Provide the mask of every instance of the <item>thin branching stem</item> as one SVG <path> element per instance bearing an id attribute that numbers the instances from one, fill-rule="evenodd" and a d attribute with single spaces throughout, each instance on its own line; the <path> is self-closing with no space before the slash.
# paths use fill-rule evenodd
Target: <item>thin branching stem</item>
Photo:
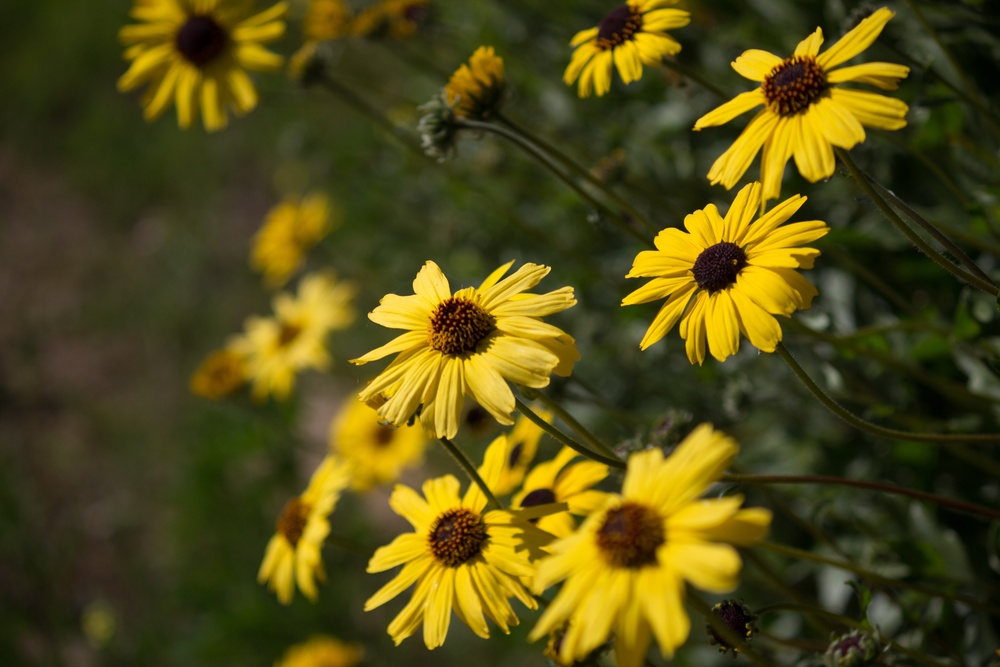
<path id="1" fill-rule="evenodd" d="M 515 401 L 517 410 L 544 431 L 561 443 L 586 457 L 614 468 L 625 469 L 626 463 L 616 458 L 609 458 L 591 450 L 568 436 L 547 422 L 522 401 L 515 396 Z"/>
<path id="2" fill-rule="evenodd" d="M 538 400 L 542 403 L 566 424 L 594 450 L 598 450 L 611 457 L 617 457 L 612 449 L 598 439 L 565 409 L 555 401 L 541 392 L 530 388 L 519 386 L 519 390 L 526 398 Z"/>
<path id="3" fill-rule="evenodd" d="M 502 509 L 503 507 L 489 488 L 477 470 L 475 466 L 464 453 L 453 443 L 447 438 L 441 437 L 439 439 L 449 453 L 466 473 L 472 482 L 478 486 L 486 498 L 489 505 L 496 509 Z"/>

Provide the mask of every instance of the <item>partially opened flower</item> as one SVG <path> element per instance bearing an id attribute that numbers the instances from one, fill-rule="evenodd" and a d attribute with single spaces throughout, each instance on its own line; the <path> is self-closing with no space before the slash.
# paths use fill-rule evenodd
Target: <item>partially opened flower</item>
<path id="1" fill-rule="evenodd" d="M 327 456 L 314 473 L 306 490 L 299 496 L 288 501 L 278 519 L 275 534 L 268 543 L 258 574 L 258 583 L 267 583 L 283 604 L 291 604 L 296 587 L 311 600 L 315 601 L 317 597 L 316 579 L 326 581 L 320 550 L 330 531 L 328 518 L 343 490 L 350 484 L 350 467 L 335 457 Z"/>
<path id="2" fill-rule="evenodd" d="M 351 362 L 361 365 L 397 353 L 395 360 L 358 395 L 365 402 L 381 394 L 389 399 L 377 410 L 384 420 L 401 426 L 418 413 L 427 431 L 437 437 L 453 437 L 458 430 L 465 395 L 469 395 L 501 424 L 511 424 L 515 400 L 507 381 L 534 388 L 548 386 L 552 372 L 566 377 L 579 356 L 573 338 L 557 327 L 543 322 L 541 318 L 567 309 L 576 303 L 571 286 L 543 294 L 526 294 L 550 271 L 549 267 L 527 263 L 504 279 L 513 261 L 498 268 L 478 288 L 468 287 L 452 293 L 447 279 L 435 262 L 427 261 L 413 281 L 414 296 L 385 295 L 368 318 L 385 327 L 407 330 L 394 340 Z"/>
<path id="3" fill-rule="evenodd" d="M 358 36 L 373 39 L 386 38 L 398 40 L 405 39 L 413 35 L 427 18 L 429 11 L 429 0 L 376 0 L 358 13 L 351 23 L 351 34 Z"/>
<path id="4" fill-rule="evenodd" d="M 680 321 L 680 335 L 685 341 L 689 362 L 702 364 L 707 351 L 721 362 L 738 351 L 741 333 L 760 351 L 773 352 L 783 335 L 775 315 L 790 316 L 794 311 L 809 308 L 818 292 L 796 269 L 811 269 L 819 250 L 801 246 L 824 236 L 830 230 L 824 221 L 805 221 L 782 226 L 807 200 L 798 194 L 781 203 L 753 223 L 761 202 L 761 184 L 754 182 L 740 190 L 724 219 L 713 203 L 685 217 L 686 232 L 676 228 L 663 229 L 655 239 L 656 250 L 640 251 L 627 278 L 654 278 L 624 298 L 622 306 L 666 299 L 639 345 L 643 350 L 661 339 Z"/>
<path id="5" fill-rule="evenodd" d="M 336 212 L 328 197 L 321 193 L 311 193 L 301 197 L 289 197 L 269 211 L 261 228 L 254 237 L 250 261 L 253 268 L 264 274 L 267 284 L 272 287 L 280 287 L 296 272 L 303 262 L 308 251 L 327 235 L 334 226 L 336 219 Z"/>
<path id="6" fill-rule="evenodd" d="M 340 412 L 331 423 L 329 443 L 332 451 L 352 465 L 352 487 L 355 491 L 364 492 L 378 485 L 395 482 L 405 468 L 420 465 L 427 443 L 426 435 L 420 426 L 391 426 L 381 423 L 377 411 L 352 394 L 345 401 Z"/>
<path id="7" fill-rule="evenodd" d="M 569 86 L 579 79 L 578 93 L 581 98 L 589 97 L 592 90 L 600 97 L 610 90 L 612 68 L 616 67 L 624 83 L 628 84 L 641 78 L 644 66 L 658 66 L 664 57 L 678 53 L 682 46 L 665 31 L 687 25 L 691 18 L 687 11 L 663 8 L 675 4 L 677 0 L 630 0 L 611 11 L 597 27 L 578 32 L 570 42 L 576 48 L 564 75 L 564 82 Z"/>
<path id="8" fill-rule="evenodd" d="M 246 375 L 253 381 L 252 392 L 257 401 L 272 395 L 279 399 L 287 398 L 293 388 L 296 374 L 305 369 L 323 370 L 329 366 L 331 358 L 327 350 L 326 338 L 331 330 L 344 328 L 353 322 L 355 314 L 351 304 L 356 290 L 353 284 L 337 280 L 333 274 L 324 272 L 305 276 L 300 283 L 297 297 L 285 292 L 277 295 L 273 302 L 275 317 L 252 317 L 247 320 L 244 333 L 233 338 L 229 346 L 246 360 Z"/>
<path id="9" fill-rule="evenodd" d="M 552 555 L 540 560 L 534 586 L 537 594 L 558 582 L 564 583 L 529 636 L 533 641 L 569 622 L 557 651 L 564 664 L 584 657 L 611 637 L 619 667 L 636 667 L 642 664 L 653 636 L 665 657 L 669 658 L 689 635 L 690 621 L 684 609 L 685 582 L 712 593 L 728 592 L 737 586 L 742 560 L 733 545 L 751 545 L 764 537 L 770 524 L 770 512 L 763 509 L 741 509 L 742 496 L 699 499 L 709 486 L 718 480 L 738 451 L 735 441 L 704 424 L 693 431 L 667 459 L 659 448 L 635 453 L 629 459 L 621 494 L 608 494 L 602 507 L 589 515 L 576 532 L 547 546 Z"/>
<path id="10" fill-rule="evenodd" d="M 367 572 L 378 573 L 403 565 L 402 571 L 364 603 L 366 612 L 375 609 L 415 584 L 410 600 L 387 628 L 396 645 L 416 632 L 422 622 L 425 645 L 432 650 L 444 643 L 450 623 L 452 611 L 480 637 L 489 638 L 488 616 L 505 633 L 519 622 L 508 599 L 515 597 L 530 609 L 536 609 L 538 604 L 519 579 L 534 575 L 534 563 L 542 554 L 542 548 L 552 537 L 534 526 L 530 520 L 546 514 L 552 509 L 540 507 L 524 510 L 486 509 L 487 499 L 477 485 L 472 485 L 461 497 L 459 483 L 451 474 L 423 483 L 423 497 L 407 486 L 397 485 L 390 499 L 391 508 L 413 526 L 414 532 L 401 534 L 390 544 L 377 550 L 369 562 Z M 488 452 L 480 473 L 487 486 L 492 488 L 498 478 L 503 461 L 496 448 Z"/>
<path id="11" fill-rule="evenodd" d="M 443 93 L 446 102 L 453 106 L 456 116 L 461 118 L 486 119 L 498 112 L 504 100 L 506 92 L 506 80 L 503 60 L 495 54 L 493 47 L 481 46 L 471 56 L 468 64 L 462 64 L 450 78 Z"/>
<path id="12" fill-rule="evenodd" d="M 571 515 L 586 516 L 604 502 L 606 494 L 591 488 L 606 478 L 608 474 L 608 466 L 592 461 L 581 461 L 569 465 L 579 454 L 567 447 L 563 447 L 554 459 L 536 465 L 526 476 L 521 490 L 513 498 L 512 507 L 523 508 L 556 502 L 567 503 L 567 511 L 553 514 L 539 519 L 536 525 L 541 529 L 557 537 L 566 537 L 574 531 L 576 524 Z"/>
<path id="13" fill-rule="evenodd" d="M 123 27 L 119 33 L 120 39 L 128 47 L 124 55 L 131 65 L 118 82 L 119 91 L 129 91 L 146 84 L 142 102 L 146 119 L 151 121 L 158 117 L 172 104 L 176 104 L 178 122 L 181 128 L 189 127 L 200 109 L 205 128 L 210 131 L 226 127 L 229 108 L 239 116 L 249 112 L 258 103 L 258 96 L 247 70 L 273 71 L 281 68 L 282 58 L 261 46 L 281 37 L 286 27 L 282 19 L 288 8 L 287 2 L 280 2 L 258 14 L 252 14 L 252 3 L 242 0 L 136 0 L 130 15 L 140 23 Z"/>
<path id="14" fill-rule="evenodd" d="M 731 147 L 716 160 L 708 174 L 711 183 L 733 188 L 762 148 L 761 175 L 765 199 L 779 198 L 784 166 L 793 157 L 801 176 L 812 182 L 830 177 L 835 170 L 834 147 L 849 149 L 866 140 L 865 126 L 894 131 L 906 125 L 907 105 L 899 100 L 870 92 L 841 87 L 845 83 L 867 84 L 886 90 L 896 90 L 899 80 L 908 76 L 909 67 L 890 63 L 876 62 L 837 68 L 872 45 L 894 13 L 884 7 L 870 15 L 823 53 L 819 52 L 823 39 L 821 28 L 798 44 L 792 56 L 784 59 L 763 50 L 747 50 L 731 65 L 744 78 L 761 83 L 759 88 L 742 94 L 696 120 L 694 130 L 726 123 L 745 112 L 764 104 L 765 108 L 756 114 Z"/>
<path id="15" fill-rule="evenodd" d="M 300 644 L 290 647 L 275 667 L 353 667 L 359 663 L 364 655 L 363 647 L 353 643 L 348 644 L 330 636 L 321 635 L 312 638 Z"/>

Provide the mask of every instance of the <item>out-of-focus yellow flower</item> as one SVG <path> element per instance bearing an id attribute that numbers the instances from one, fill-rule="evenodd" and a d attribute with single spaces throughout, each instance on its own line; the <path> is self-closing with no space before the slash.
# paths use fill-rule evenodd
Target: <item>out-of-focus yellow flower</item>
<path id="1" fill-rule="evenodd" d="M 268 286 L 281 287 L 302 264 L 308 251 L 327 235 L 339 221 L 339 217 L 328 197 L 321 193 L 311 193 L 299 199 L 288 198 L 269 211 L 261 228 L 254 237 L 250 259 L 252 268 L 264 274 Z"/>
<path id="2" fill-rule="evenodd" d="M 331 358 L 327 350 L 326 339 L 330 331 L 347 327 L 354 321 L 355 314 L 351 304 L 357 289 L 353 283 L 339 282 L 331 272 L 306 275 L 300 283 L 297 297 L 285 292 L 276 295 L 273 302 L 274 317 L 252 317 L 247 320 L 244 333 L 233 338 L 228 346 L 245 358 L 247 375 L 251 382 L 254 399 L 263 400 L 270 394 L 279 399 L 286 399 L 294 386 L 296 373 L 307 368 L 323 370 L 329 366 Z"/>
<path id="3" fill-rule="evenodd" d="M 420 425 L 394 427 L 380 423 L 377 411 L 352 394 L 344 403 L 339 413 L 331 423 L 329 444 L 331 451 L 352 465 L 352 487 L 355 491 L 364 492 L 377 485 L 395 482 L 405 468 L 420 465 L 427 442 L 427 438 Z"/>
<path id="4" fill-rule="evenodd" d="M 544 431 L 532 421 L 522 415 L 517 418 L 513 427 L 505 440 L 507 449 L 504 459 L 504 465 L 497 483 L 492 489 L 496 495 L 501 496 L 510 493 L 521 484 L 528 467 L 534 459 L 539 443 Z M 545 421 L 551 423 L 553 415 L 545 410 L 532 408 L 534 412 Z M 497 440 L 489 446 L 498 446 Z"/>
<path id="5" fill-rule="evenodd" d="M 354 643 L 349 644 L 332 637 L 323 635 L 314 637 L 307 641 L 289 648 L 281 660 L 275 663 L 275 667 L 353 667 L 359 663 L 364 655 L 364 650 L 361 645 Z"/>
<path id="6" fill-rule="evenodd" d="M 190 378 L 190 389 L 195 395 L 212 400 L 217 400 L 229 395 L 242 387 L 246 382 L 246 364 L 242 355 L 229 348 L 224 348 L 210 353 L 202 362 Z"/>
<path id="7" fill-rule="evenodd" d="M 273 71 L 280 69 L 283 59 L 261 46 L 281 37 L 285 29 L 283 18 L 289 5 L 283 1 L 258 14 L 252 14 L 253 3 L 239 0 L 136 0 L 130 15 L 139 23 L 122 27 L 119 39 L 128 47 L 123 57 L 132 64 L 118 82 L 119 91 L 128 91 L 146 85 L 142 100 L 145 118 L 150 121 L 158 117 L 172 104 L 176 105 L 178 121 L 181 128 L 189 128 L 200 109 L 204 126 L 209 131 L 220 130 L 228 123 L 228 108 L 238 115 L 246 114 L 258 104 L 258 94 L 246 70 Z"/>
<path id="8" fill-rule="evenodd" d="M 579 454 L 567 447 L 563 447 L 554 459 L 538 464 L 526 476 L 521 490 L 513 497 L 512 508 L 523 508 L 558 502 L 566 502 L 569 510 L 542 517 L 536 524 L 539 528 L 557 537 L 568 537 L 577 526 L 571 515 L 586 516 L 600 506 L 605 499 L 606 493 L 591 489 L 608 476 L 608 466 L 592 461 L 582 461 L 568 465 Z"/>
<path id="9" fill-rule="evenodd" d="M 350 483 L 350 466 L 333 456 L 327 456 L 314 473 L 306 490 L 300 495 L 288 501 L 277 522 L 276 532 L 268 543 L 258 574 L 258 583 L 267 583 L 283 604 L 291 604 L 296 586 L 309 599 L 315 601 L 318 594 L 315 580 L 325 581 L 325 572 L 322 561 L 321 548 L 330 531 L 329 517 L 343 491 Z"/>
<path id="10" fill-rule="evenodd" d="M 310 0 L 303 24 L 303 31 L 307 40 L 316 41 L 326 41 L 340 38 L 348 34 L 351 20 L 351 11 L 343 0 Z"/>
<path id="11" fill-rule="evenodd" d="M 399 40 L 411 37 L 425 20 L 429 9 L 429 0 L 379 0 L 360 11 L 352 22 L 350 31 L 353 35 L 372 39 L 385 38 Z"/>

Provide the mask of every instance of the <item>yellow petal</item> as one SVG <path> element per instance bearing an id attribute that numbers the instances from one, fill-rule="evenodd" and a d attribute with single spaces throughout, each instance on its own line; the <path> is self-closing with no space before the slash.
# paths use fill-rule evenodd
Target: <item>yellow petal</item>
<path id="1" fill-rule="evenodd" d="M 817 58 L 818 63 L 824 70 L 829 70 L 859 54 L 870 46 L 879 35 L 887 23 L 896 13 L 884 7 L 875 11 L 856 26 Z"/>

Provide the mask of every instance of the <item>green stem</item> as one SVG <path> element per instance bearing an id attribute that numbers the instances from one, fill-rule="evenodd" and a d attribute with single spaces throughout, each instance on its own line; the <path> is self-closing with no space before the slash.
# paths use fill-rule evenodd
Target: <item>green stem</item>
<path id="1" fill-rule="evenodd" d="M 594 436 L 577 420 L 566 410 L 552 399 L 541 392 L 527 387 L 523 387 L 519 385 L 518 388 L 527 399 L 536 399 L 541 402 L 567 425 L 593 449 L 600 451 L 611 457 L 617 458 L 614 451 Z"/>
<path id="2" fill-rule="evenodd" d="M 724 623 L 722 619 L 716 616 L 709 605 L 696 594 L 692 593 L 688 597 L 688 602 L 698 613 L 702 615 L 717 635 L 723 639 L 729 647 L 739 648 L 739 654 L 747 657 L 751 663 L 760 667 L 769 667 L 769 663 L 756 653 L 749 645 L 745 638 L 738 635 Z"/>
<path id="3" fill-rule="evenodd" d="M 855 164 L 846 151 L 840 148 L 835 148 L 837 155 L 850 172 L 859 186 L 889 221 L 912 243 L 933 261 L 960 279 L 994 297 L 998 297 L 998 288 L 990 282 L 986 282 L 964 270 L 942 255 L 919 236 L 899 217 L 888 203 L 869 182 L 862 171 Z"/>
<path id="4" fill-rule="evenodd" d="M 661 63 L 664 66 L 682 76 L 690 79 L 698 84 L 718 98 L 723 100 L 727 100 L 731 97 L 697 72 L 675 60 L 668 58 L 664 58 Z"/>
<path id="5" fill-rule="evenodd" d="M 611 210 L 608 206 L 597 200 L 560 169 L 547 154 L 520 134 L 513 132 L 502 126 L 484 122 L 466 119 L 456 120 L 456 126 L 460 128 L 493 133 L 510 141 L 530 155 L 546 168 L 555 176 L 588 203 L 596 209 L 613 220 L 618 228 L 632 236 L 649 247 L 655 247 L 652 241 L 630 226 L 627 219 Z"/>
<path id="6" fill-rule="evenodd" d="M 803 597 L 792 587 L 785 583 L 781 576 L 756 553 L 752 550 L 746 550 L 741 552 L 747 563 L 754 566 L 758 570 L 771 582 L 771 586 L 779 590 L 790 599 L 801 605 L 806 607 Z M 805 622 L 821 634 L 828 634 L 837 628 L 827 619 L 819 616 L 809 616 L 805 618 Z"/>
<path id="7" fill-rule="evenodd" d="M 996 290 L 997 286 L 992 279 L 969 258 L 967 254 L 942 233 L 935 225 L 928 221 L 893 193 L 884 187 L 863 170 L 859 169 L 864 178 L 877 190 L 880 195 L 887 200 L 922 229 L 930 235 L 972 273 Z"/>
<path id="8" fill-rule="evenodd" d="M 952 592 L 940 590 L 909 581 L 892 579 L 878 574 L 856 565 L 850 561 L 833 559 L 800 549 L 771 542 L 765 541 L 756 544 L 757 548 L 792 558 L 809 561 L 832 567 L 838 568 L 855 574 L 874 585 L 889 589 L 895 588 L 914 591 L 929 596 L 955 601 L 994 615 L 1000 617 L 1000 608 L 985 604 L 970 596 Z"/>
<path id="9" fill-rule="evenodd" d="M 615 192 L 605 183 L 593 175 L 590 170 L 583 167 L 552 144 L 511 121 L 505 116 L 501 114 L 496 114 L 497 120 L 513 132 L 517 132 L 549 154 L 560 163 L 578 176 L 597 189 L 623 209 L 630 216 L 641 223 L 650 231 L 655 234 L 658 230 L 648 219 L 626 200 Z"/>
<path id="10" fill-rule="evenodd" d="M 775 351 L 784 359 L 792 371 L 820 403 L 853 427 L 879 437 L 895 440 L 932 443 L 942 445 L 973 444 L 1000 444 L 1000 434 L 945 434 L 905 431 L 879 426 L 858 417 L 840 405 L 823 391 L 806 373 L 783 344 L 779 342 Z"/>
<path id="11" fill-rule="evenodd" d="M 888 494 L 905 496 L 928 502 L 957 511 L 980 516 L 995 520 L 1000 520 L 1000 511 L 974 504 L 948 498 L 906 487 L 901 487 L 886 483 L 827 476 L 763 475 L 735 474 L 723 474 L 722 480 L 730 483 L 751 485 L 760 484 L 768 485 L 775 484 L 819 484 L 850 487 L 876 491 Z"/>
<path id="12" fill-rule="evenodd" d="M 486 498 L 489 505 L 498 510 L 504 508 L 484 481 L 474 465 L 462 451 L 447 438 L 441 437 L 439 439 L 449 453 L 466 473 L 472 482 L 478 486 Z"/>
<path id="13" fill-rule="evenodd" d="M 547 422 L 534 412 L 521 400 L 515 397 L 515 401 L 517 410 L 540 428 L 562 444 L 576 451 L 581 455 L 614 468 L 625 469 L 626 463 L 616 458 L 609 458 L 588 449 L 563 433 Z"/>

